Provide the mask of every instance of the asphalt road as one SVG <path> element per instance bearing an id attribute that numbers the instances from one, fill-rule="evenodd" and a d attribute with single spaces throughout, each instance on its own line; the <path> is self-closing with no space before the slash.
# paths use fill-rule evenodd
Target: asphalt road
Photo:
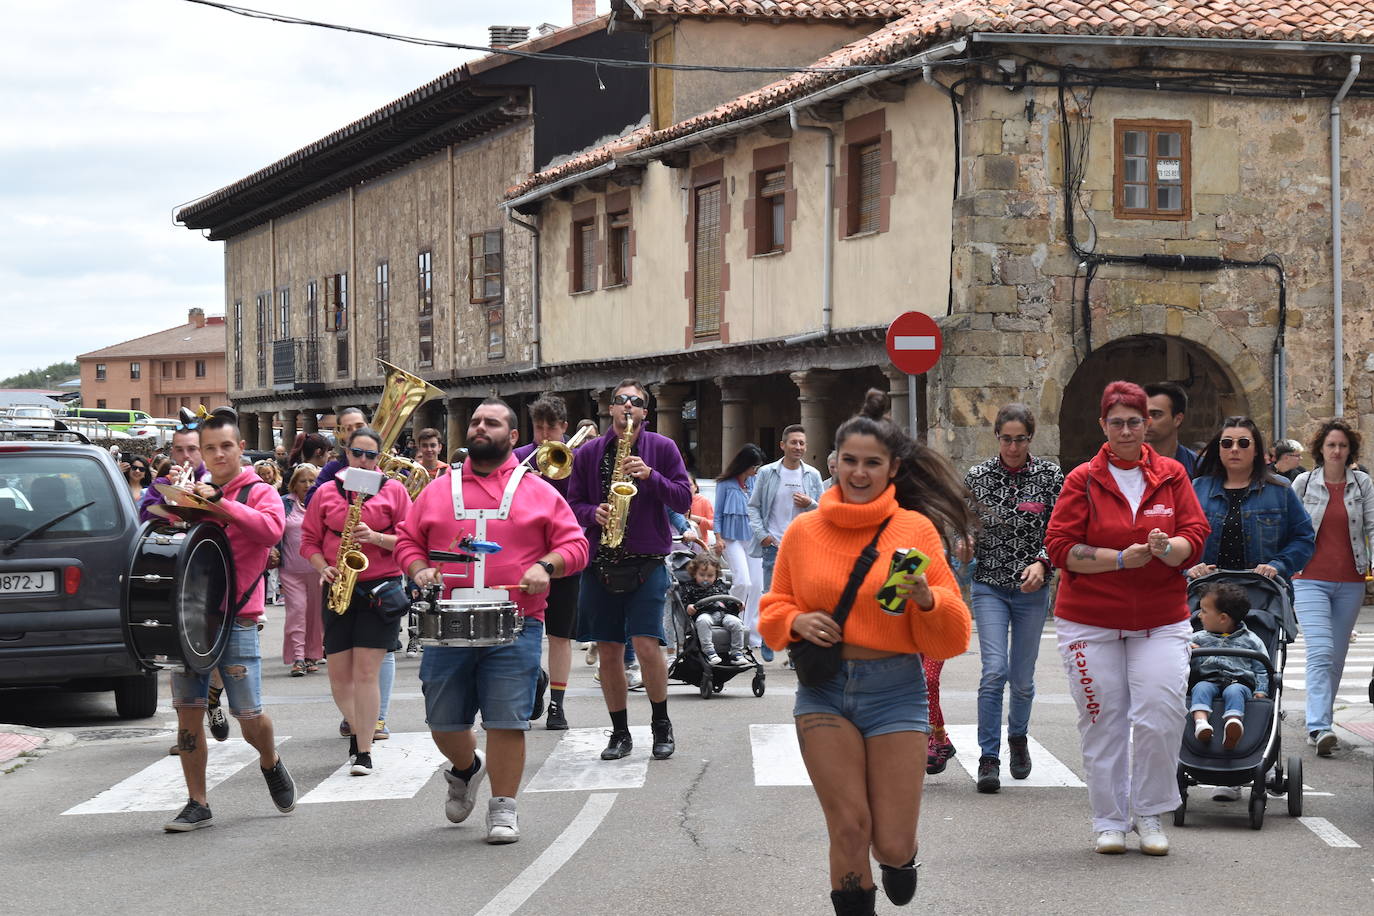
<path id="1" fill-rule="evenodd" d="M 338 774 L 347 753 L 323 673 L 293 680 L 282 665 L 269 664 L 263 692 L 303 800 L 293 815 L 278 815 L 238 736 L 218 748 L 226 778 L 209 793 L 216 826 L 183 836 L 161 831 L 182 800 L 151 810 L 120 811 L 158 790 L 181 793 L 175 759 L 165 756 L 173 736 L 169 706 L 140 723 L 117 720 L 109 695 L 0 690 L 0 720 L 72 732 L 77 745 L 39 757 L 0 778 L 0 910 L 25 913 L 268 912 L 363 912 L 622 915 L 628 912 L 828 914 L 824 826 L 812 791 L 799 778 L 789 732 L 793 676 L 775 663 L 767 666 L 767 693 L 755 699 L 744 676 L 707 702 L 683 685 L 670 691 L 679 752 L 669 761 L 649 761 L 646 739 L 612 776 L 595 756 L 607 723 L 598 690 L 577 652 L 567 706 L 574 732 L 531 731 L 517 845 L 492 847 L 483 843 L 485 799 L 466 825 L 450 826 L 443 816 L 444 785 L 428 757 L 415 661 L 401 658 L 390 721 L 394 738 L 377 746 L 378 775 L 359 780 Z M 921 821 L 921 883 L 915 907 L 948 913 L 1249 913 L 1301 907 L 1308 911 L 1368 912 L 1374 874 L 1374 804 L 1369 747 L 1345 745 L 1334 759 L 1317 760 L 1301 739 L 1301 691 L 1291 690 L 1284 748 L 1304 757 L 1311 826 L 1288 817 L 1283 799 L 1271 799 L 1262 831 L 1250 830 L 1242 803 L 1219 803 L 1194 790 L 1186 828 L 1166 827 L 1174 849 L 1166 859 L 1147 858 L 1134 850 L 1113 858 L 1093 854 L 1085 790 L 1079 785 L 1010 785 L 995 796 L 977 795 L 970 771 L 978 752 L 968 740 L 943 774 L 928 779 Z M 1077 782 L 1081 772 L 1076 730 L 1052 639 L 1044 639 L 1032 736 L 1045 749 L 1031 782 Z M 971 730 L 978 668 L 976 649 L 944 668 L 944 708 L 950 725 Z M 1367 608 L 1342 693 L 1358 700 L 1374 654 L 1374 614 Z M 641 691 L 631 702 L 631 725 L 647 725 L 648 705 Z M 273 608 L 263 646 L 275 649 L 281 610 Z M 1343 711 L 1347 719 L 1369 715 L 1367 700 Z M 1287 678 L 1302 683 L 1300 653 Z M 349 799 L 364 791 L 396 797 Z M 896 912 L 880 895 L 879 912 Z"/>

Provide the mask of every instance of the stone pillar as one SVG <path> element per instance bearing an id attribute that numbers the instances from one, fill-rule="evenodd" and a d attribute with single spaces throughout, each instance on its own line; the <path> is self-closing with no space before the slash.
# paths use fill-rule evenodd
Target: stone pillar
<path id="1" fill-rule="evenodd" d="M 298 434 L 298 420 L 300 411 L 292 409 L 282 411 L 283 419 L 283 424 L 282 443 L 289 452 L 294 444 L 296 438 Z"/>
<path id="2" fill-rule="evenodd" d="M 829 390 L 834 375 L 826 370 L 804 370 L 788 374 L 799 390 L 800 423 L 806 429 L 807 445 L 806 463 L 819 469 L 825 469 L 834 431 L 828 421 Z"/>
<path id="3" fill-rule="evenodd" d="M 722 467 L 727 467 L 734 456 L 749 440 L 750 418 L 750 405 L 748 389 L 749 379 L 732 377 L 718 377 L 714 380 L 721 392 L 721 457 Z"/>
<path id="4" fill-rule="evenodd" d="M 683 383 L 660 383 L 651 386 L 654 402 L 655 416 L 654 427 L 655 431 L 677 442 L 681 442 L 683 430 L 682 411 L 683 403 L 691 392 L 691 386 Z"/>
<path id="5" fill-rule="evenodd" d="M 466 428 L 471 415 L 470 398 L 448 398 L 445 402 L 447 414 L 446 423 L 446 449 L 451 454 L 453 450 L 465 444 Z"/>
<path id="6" fill-rule="evenodd" d="M 302 416 L 303 422 L 303 431 L 309 434 L 319 434 L 319 416 L 315 409 L 311 408 L 303 412 Z"/>
<path id="7" fill-rule="evenodd" d="M 273 429 L 275 417 L 275 412 L 263 411 L 258 413 L 259 419 L 257 445 L 258 450 L 267 451 L 272 451 L 274 448 Z"/>
<path id="8" fill-rule="evenodd" d="M 891 416 L 893 421 L 910 435 L 912 431 L 908 428 L 908 379 L 907 374 L 889 365 L 884 367 L 883 371 L 888 380 L 888 392 L 891 402 Z"/>
<path id="9" fill-rule="evenodd" d="M 258 441 L 258 414 L 250 411 L 241 411 L 239 415 L 239 429 L 241 440 L 245 443 L 245 447 L 251 449 L 256 447 L 255 443 Z"/>
<path id="10" fill-rule="evenodd" d="M 604 434 L 612 426 L 610 410 L 612 397 L 614 393 L 614 388 L 597 389 L 592 392 L 597 404 L 597 420 L 599 433 Z"/>

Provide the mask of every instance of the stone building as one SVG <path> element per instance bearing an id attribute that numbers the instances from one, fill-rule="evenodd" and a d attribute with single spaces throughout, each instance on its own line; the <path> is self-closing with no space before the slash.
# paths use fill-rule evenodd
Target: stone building
<path id="1" fill-rule="evenodd" d="M 207 316 L 202 308 L 191 308 L 185 324 L 77 356 L 82 403 L 84 407 L 141 410 L 154 417 L 175 418 L 180 407 L 214 406 L 227 403 L 225 340 L 225 318 L 221 315 Z"/>

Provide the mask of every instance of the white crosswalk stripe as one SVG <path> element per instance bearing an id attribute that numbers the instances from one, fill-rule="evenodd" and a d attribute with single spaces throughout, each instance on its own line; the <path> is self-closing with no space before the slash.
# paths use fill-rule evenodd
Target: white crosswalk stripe
<path id="1" fill-rule="evenodd" d="M 63 815 L 77 815 L 168 810 L 182 806 L 186 802 L 187 793 L 179 758 L 169 754 L 90 799 L 65 811 Z M 257 762 L 258 752 L 240 738 L 221 743 L 211 743 L 208 749 L 206 780 L 207 790 L 212 789 L 246 766 Z M 291 736 L 276 736 L 277 747 Z"/>
<path id="2" fill-rule="evenodd" d="M 394 733 L 387 740 L 374 743 L 371 751 L 375 771 L 366 777 L 356 777 L 349 774 L 349 763 L 345 762 L 319 785 L 299 799 L 299 804 L 311 804 L 406 798 L 412 798 L 432 778 L 445 759 L 428 732 Z"/>
<path id="3" fill-rule="evenodd" d="M 796 737 L 795 725 L 788 724 L 750 724 L 750 734 L 755 786 L 811 786 Z"/>
<path id="4" fill-rule="evenodd" d="M 1004 765 L 1001 783 L 1003 789 L 1061 787 L 1084 788 L 1085 784 L 1076 774 L 1044 748 L 1034 737 L 1028 737 L 1028 746 L 1032 762 L 1032 772 L 1026 780 L 1011 779 Z M 954 758 L 971 777 L 976 779 L 979 754 L 976 725 L 947 725 L 946 729 L 950 739 L 958 749 L 963 749 Z M 1007 748 L 1005 732 L 1002 739 L 1002 748 Z"/>
<path id="5" fill-rule="evenodd" d="M 646 781 L 652 736 L 649 726 L 632 726 L 630 730 L 635 749 L 629 756 L 613 761 L 602 761 L 599 756 L 607 741 L 606 731 L 599 728 L 579 728 L 566 731 L 553 751 L 524 789 L 524 793 L 616 790 L 641 788 Z"/>

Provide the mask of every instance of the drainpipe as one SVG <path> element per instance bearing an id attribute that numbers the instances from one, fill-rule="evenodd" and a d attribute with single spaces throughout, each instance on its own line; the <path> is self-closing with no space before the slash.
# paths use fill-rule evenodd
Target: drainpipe
<path id="1" fill-rule="evenodd" d="M 823 237 L 822 320 L 821 330 L 786 338 L 784 343 L 789 346 L 827 338 L 831 335 L 833 320 L 833 273 L 835 242 L 835 134 L 829 127 L 800 124 L 796 105 L 788 107 L 789 123 L 794 131 L 810 131 L 826 134 L 826 158 L 824 192 Z"/>
<path id="2" fill-rule="evenodd" d="M 540 232 L 534 224 L 527 222 L 516 217 L 514 211 L 507 209 L 507 215 L 511 222 L 529 231 L 532 236 L 532 279 L 531 284 L 532 342 L 533 365 L 519 374 L 533 374 L 539 371 L 542 363 L 540 261 Z"/>
<path id="3" fill-rule="evenodd" d="M 1343 281 L 1342 264 L 1343 254 L 1342 221 L 1341 146 L 1341 103 L 1360 73 L 1362 56 L 1357 54 L 1351 56 L 1349 73 L 1330 106 L 1330 139 L 1332 206 L 1333 306 L 1333 353 L 1335 397 L 1334 416 L 1340 419 L 1344 414 L 1343 319 Z"/>
<path id="4" fill-rule="evenodd" d="M 961 99 L 951 88 L 940 82 L 934 77 L 933 66 L 927 65 L 922 68 L 923 80 L 938 91 L 950 98 L 957 113 L 956 122 L 956 128 L 957 134 L 956 141 L 960 156 L 965 148 L 964 141 Z M 963 171 L 960 163 L 956 162 L 956 180 L 955 197 L 960 196 L 963 179 Z"/>

